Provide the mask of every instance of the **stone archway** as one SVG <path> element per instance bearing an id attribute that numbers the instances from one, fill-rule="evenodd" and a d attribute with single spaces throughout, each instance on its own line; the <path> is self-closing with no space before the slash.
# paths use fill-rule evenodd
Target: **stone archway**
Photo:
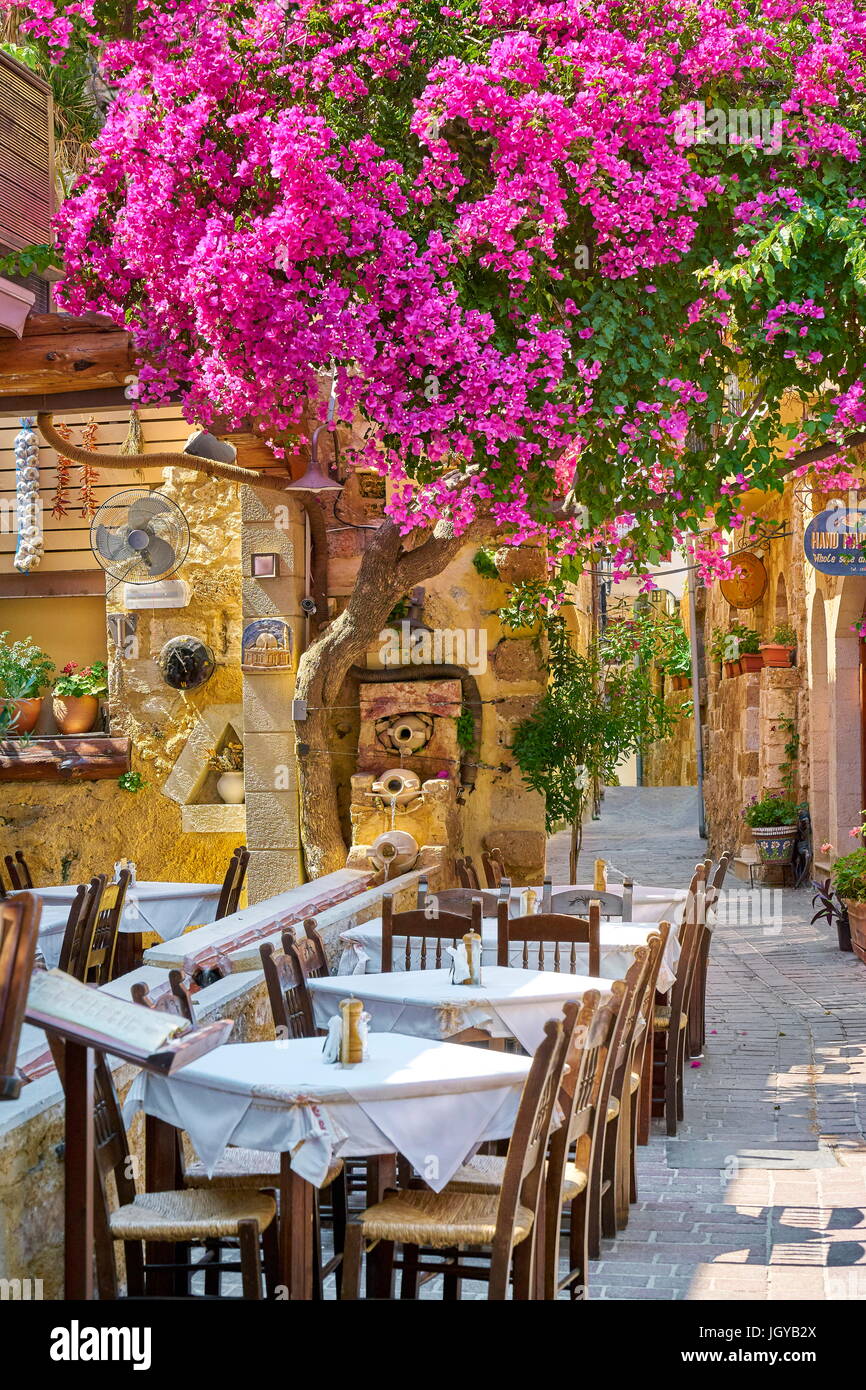
<path id="1" fill-rule="evenodd" d="M 813 598 L 808 632 L 809 714 L 810 809 L 813 825 L 814 844 L 818 847 L 830 838 L 830 765 L 829 754 L 830 698 L 828 671 L 827 627 L 824 594 L 818 589 Z"/>

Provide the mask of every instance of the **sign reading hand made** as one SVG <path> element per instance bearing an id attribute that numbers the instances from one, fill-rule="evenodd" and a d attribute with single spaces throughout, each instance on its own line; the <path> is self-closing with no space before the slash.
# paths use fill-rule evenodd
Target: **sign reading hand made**
<path id="1" fill-rule="evenodd" d="M 816 515 L 806 528 L 804 536 L 804 549 L 806 558 L 816 570 L 829 575 L 866 575 L 866 508 L 851 509 L 840 501 L 831 503 L 827 509 Z"/>

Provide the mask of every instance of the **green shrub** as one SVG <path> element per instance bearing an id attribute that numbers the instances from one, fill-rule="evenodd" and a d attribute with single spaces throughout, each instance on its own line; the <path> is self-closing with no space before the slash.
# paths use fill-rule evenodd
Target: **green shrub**
<path id="1" fill-rule="evenodd" d="M 798 821 L 798 807 L 792 800 L 771 794 L 764 794 L 761 799 L 753 798 L 750 804 L 743 810 L 743 818 L 749 827 L 773 827 L 793 825 Z"/>
<path id="2" fill-rule="evenodd" d="M 832 875 L 837 894 L 840 898 L 860 902 L 866 901 L 866 849 L 861 848 L 836 860 L 832 870 Z"/>

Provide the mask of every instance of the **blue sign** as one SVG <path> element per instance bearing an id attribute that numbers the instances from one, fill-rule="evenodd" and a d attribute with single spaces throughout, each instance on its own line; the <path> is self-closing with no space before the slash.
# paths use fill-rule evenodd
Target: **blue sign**
<path id="1" fill-rule="evenodd" d="M 804 549 L 806 558 L 816 570 L 828 575 L 853 576 L 866 575 L 866 509 L 850 509 L 839 501 L 814 517 L 805 530 Z"/>

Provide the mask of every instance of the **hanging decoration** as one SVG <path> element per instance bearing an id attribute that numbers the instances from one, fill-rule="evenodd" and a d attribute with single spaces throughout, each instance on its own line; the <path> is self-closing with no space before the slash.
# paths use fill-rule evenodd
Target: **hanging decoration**
<path id="1" fill-rule="evenodd" d="M 52 516 L 60 518 L 68 514 L 70 503 L 68 492 L 71 485 L 71 470 L 73 466 L 72 460 L 62 455 L 58 455 L 56 467 L 56 482 L 52 505 Z M 71 436 L 71 427 L 63 422 L 56 425 L 57 432 L 65 440 L 69 440 Z"/>
<path id="2" fill-rule="evenodd" d="M 25 574 L 38 567 L 43 555 L 43 543 L 39 491 L 39 446 L 32 419 L 21 419 L 21 429 L 14 442 L 14 452 L 16 464 L 16 491 L 17 545 L 14 563 L 15 570 Z"/>
<path id="3" fill-rule="evenodd" d="M 128 431 L 126 437 L 120 447 L 119 452 L 124 455 L 140 455 L 143 451 L 143 435 L 138 408 L 134 406 L 130 408 Z"/>
<path id="4" fill-rule="evenodd" d="M 81 516 L 86 519 L 90 519 L 95 515 L 99 504 L 94 490 L 99 478 L 99 471 L 90 464 L 82 464 L 80 495 Z M 98 431 L 98 427 L 95 417 L 90 416 L 83 431 L 81 448 L 89 452 L 94 451 Z"/>

